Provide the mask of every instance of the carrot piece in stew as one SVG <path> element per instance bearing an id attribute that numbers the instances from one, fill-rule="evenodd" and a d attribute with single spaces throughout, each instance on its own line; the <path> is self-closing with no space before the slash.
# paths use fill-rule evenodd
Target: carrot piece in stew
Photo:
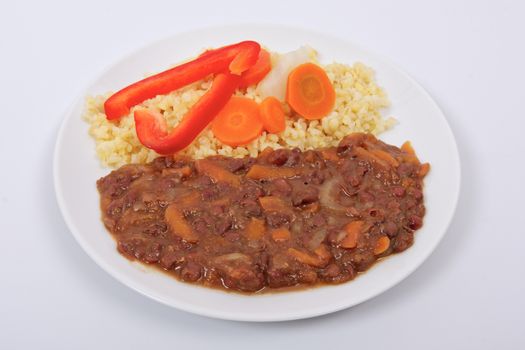
<path id="1" fill-rule="evenodd" d="M 407 153 L 414 155 L 415 155 L 415 152 L 412 146 L 410 141 L 405 141 L 400 148 Z"/>
<path id="2" fill-rule="evenodd" d="M 190 193 L 180 197 L 177 200 L 178 207 L 181 209 L 185 209 L 196 205 L 200 202 L 201 198 L 200 194 L 195 191 L 190 192 Z"/>
<path id="3" fill-rule="evenodd" d="M 374 250 L 374 254 L 377 255 L 379 255 L 383 253 L 389 248 L 390 244 L 390 240 L 388 236 L 381 236 L 376 243 Z"/>
<path id="4" fill-rule="evenodd" d="M 255 180 L 270 180 L 278 178 L 292 177 L 300 175 L 300 169 L 291 168 L 285 167 L 276 167 L 266 166 L 254 164 L 250 169 L 246 175 L 246 177 Z"/>
<path id="5" fill-rule="evenodd" d="M 259 198 L 259 202 L 264 211 L 286 212 L 290 212 L 291 208 L 284 200 L 279 197 L 271 196 L 264 196 L 266 197 L 261 197 Z"/>
<path id="6" fill-rule="evenodd" d="M 376 149 L 375 149 L 368 151 L 378 158 L 388 163 L 393 167 L 397 167 L 399 166 L 399 162 L 391 155 L 387 152 L 382 150 Z"/>
<path id="7" fill-rule="evenodd" d="M 349 249 L 354 248 L 357 246 L 358 239 L 362 232 L 364 225 L 364 221 L 353 221 L 345 226 L 345 230 L 346 234 L 340 244 L 341 247 Z"/>
<path id="8" fill-rule="evenodd" d="M 191 243 L 197 243 L 199 236 L 191 229 L 190 225 L 186 222 L 182 213 L 175 204 L 172 204 L 166 208 L 165 215 L 165 219 L 174 234 L 178 236 L 184 240 Z"/>
<path id="9" fill-rule="evenodd" d="M 190 176 L 192 173 L 192 169 L 188 166 L 184 166 L 180 168 L 176 168 L 164 169 L 162 170 L 162 174 L 163 176 L 169 174 L 179 175 L 181 178 L 185 178 Z"/>
<path id="10" fill-rule="evenodd" d="M 293 248 L 288 248 L 288 254 L 290 255 L 298 261 L 304 264 L 305 264 L 316 267 L 321 267 L 322 263 L 318 256 L 311 255 L 307 253 L 297 249 Z"/>
<path id="11" fill-rule="evenodd" d="M 404 159 L 409 162 L 415 163 L 419 163 L 419 159 L 418 159 L 414 150 L 412 146 L 410 141 L 407 141 L 401 145 L 401 150 L 405 152 Z"/>
<path id="12" fill-rule="evenodd" d="M 273 240 L 277 242 L 280 242 L 289 240 L 291 236 L 290 232 L 287 228 L 283 227 L 279 228 L 272 230 L 271 235 Z"/>
<path id="13" fill-rule="evenodd" d="M 385 168 L 389 168 L 389 163 L 371 152 L 362 147 L 354 147 L 353 151 L 356 156 L 365 160 L 373 162 Z"/>
<path id="14" fill-rule="evenodd" d="M 419 170 L 418 175 L 418 176 L 422 178 L 426 176 L 430 170 L 430 165 L 429 163 L 426 163 L 422 164 Z"/>
<path id="15" fill-rule="evenodd" d="M 317 248 L 314 255 L 305 252 L 294 248 L 288 248 L 287 252 L 298 261 L 305 264 L 315 267 L 323 267 L 327 265 L 329 260 L 328 256 L 329 254 L 328 250 L 327 250 L 326 246 L 322 245 L 318 248 Z"/>
<path id="16" fill-rule="evenodd" d="M 234 187 L 240 186 L 240 180 L 238 176 L 205 159 L 197 160 L 196 159 L 195 164 L 196 168 L 199 173 L 209 176 L 213 181 L 217 182 L 221 182 L 229 184 Z"/>
<path id="17" fill-rule="evenodd" d="M 265 230 L 265 224 L 264 220 L 259 219 L 255 218 L 252 218 L 246 227 L 246 237 L 250 240 L 256 240 L 260 239 L 264 236 Z"/>
<path id="18" fill-rule="evenodd" d="M 320 152 L 324 159 L 327 160 L 337 163 L 340 159 L 340 158 L 337 153 L 337 149 L 333 148 L 329 148 L 327 149 L 321 149 Z"/>
<path id="19" fill-rule="evenodd" d="M 325 244 L 320 244 L 314 251 L 317 256 L 318 256 L 320 260 L 322 265 L 326 265 L 330 259 L 331 257 L 331 253 Z"/>

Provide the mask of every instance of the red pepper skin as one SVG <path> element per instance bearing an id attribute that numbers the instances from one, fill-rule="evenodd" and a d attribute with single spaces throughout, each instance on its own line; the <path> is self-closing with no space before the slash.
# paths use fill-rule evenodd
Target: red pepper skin
<path id="1" fill-rule="evenodd" d="M 127 115 L 132 107 L 146 100 L 162 94 L 166 94 L 194 82 L 205 78 L 211 74 L 223 72 L 228 72 L 235 75 L 240 75 L 249 68 L 257 61 L 260 49 L 260 45 L 256 42 L 252 41 L 244 41 L 239 43 L 208 51 L 206 54 L 200 56 L 194 60 L 142 80 L 131 85 L 117 92 L 108 98 L 103 106 L 108 120 L 115 120 Z"/>
<path id="2" fill-rule="evenodd" d="M 211 88 L 197 101 L 183 118 L 181 122 L 168 134 L 167 125 L 165 120 L 161 113 L 145 109 L 137 110 L 134 113 L 137 136 L 142 144 L 160 154 L 172 154 L 183 149 L 188 146 L 213 119 L 229 100 L 239 85 L 240 81 L 240 76 L 229 73 L 222 73 L 215 76 Z"/>

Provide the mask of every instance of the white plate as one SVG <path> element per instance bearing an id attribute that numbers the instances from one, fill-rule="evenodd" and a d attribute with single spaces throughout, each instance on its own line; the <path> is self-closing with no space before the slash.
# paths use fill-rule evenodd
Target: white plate
<path id="1" fill-rule="evenodd" d="M 425 182 L 425 202 L 427 209 L 423 228 L 417 231 L 414 245 L 403 253 L 390 257 L 353 281 L 345 284 L 311 289 L 297 292 L 247 296 L 210 289 L 180 282 L 164 274 L 128 261 L 116 252 L 115 243 L 100 221 L 99 197 L 95 184 L 96 180 L 110 172 L 100 166 L 95 154 L 95 144 L 88 134 L 88 126 L 81 118 L 85 96 L 81 96 L 67 112 L 57 140 L 54 159 L 54 176 L 57 199 L 66 223 L 81 246 L 93 260 L 119 281 L 141 293 L 164 304 L 201 315 L 232 320 L 255 321 L 276 321 L 306 318 L 329 313 L 355 305 L 386 291 L 413 272 L 433 251 L 445 233 L 455 210 L 460 184 L 460 165 L 455 140 L 444 116 L 434 101 L 414 80 L 381 57 L 340 39 L 313 32 L 286 27 L 244 25 L 210 28 L 177 35 L 152 44 L 129 55 L 109 68 L 86 89 L 85 94 L 98 94 L 117 89 L 142 78 L 144 73 L 163 70 L 173 64 L 196 54 L 206 47 L 217 47 L 247 39 L 256 40 L 275 51 L 290 51 L 306 43 L 317 49 L 323 62 L 339 61 L 344 63 L 363 62 L 375 70 L 378 83 L 386 89 L 393 106 L 385 114 L 395 116 L 400 122 L 394 129 L 379 136 L 382 140 L 397 145 L 411 139 L 420 159 L 431 163 L 432 169 Z"/>

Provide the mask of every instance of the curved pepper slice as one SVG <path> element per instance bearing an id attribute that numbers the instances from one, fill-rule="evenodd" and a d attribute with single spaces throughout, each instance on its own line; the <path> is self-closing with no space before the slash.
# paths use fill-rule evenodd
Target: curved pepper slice
<path id="1" fill-rule="evenodd" d="M 239 43 L 208 51 L 204 54 L 193 60 L 135 83 L 115 93 L 106 100 L 104 107 L 107 119 L 111 120 L 115 120 L 127 115 L 132 107 L 146 100 L 161 94 L 166 94 L 213 74 L 228 72 L 234 75 L 240 75 L 254 64 L 258 59 L 260 50 L 260 46 L 257 42 L 251 41 L 244 41 Z"/>
<path id="2" fill-rule="evenodd" d="M 135 110 L 134 115 L 137 135 L 141 143 L 145 146 L 154 150 L 160 154 L 170 154 L 183 149 L 188 146 L 213 119 L 229 100 L 239 85 L 240 81 L 240 76 L 229 73 L 223 73 L 215 76 L 211 88 L 197 101 L 183 118 L 181 122 L 168 134 L 166 121 L 161 113 L 145 109 Z"/>

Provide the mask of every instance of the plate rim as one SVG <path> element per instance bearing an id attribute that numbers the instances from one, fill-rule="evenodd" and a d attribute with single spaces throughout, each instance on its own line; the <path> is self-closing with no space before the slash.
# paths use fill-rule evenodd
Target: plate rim
<path id="1" fill-rule="evenodd" d="M 388 58 L 369 49 L 332 33 L 308 29 L 303 27 L 277 24 L 249 23 L 237 23 L 235 24 L 196 27 L 188 30 L 172 33 L 162 38 L 148 42 L 120 56 L 117 60 L 106 66 L 87 83 L 62 114 L 62 120 L 59 127 L 53 153 L 53 183 L 58 206 L 68 229 L 82 249 L 99 267 L 115 279 L 124 285 L 147 297 L 163 304 L 186 312 L 219 319 L 253 322 L 266 322 L 287 321 L 315 317 L 343 310 L 354 306 L 371 299 L 394 287 L 416 271 L 429 257 L 435 250 L 449 230 L 452 221 L 456 214 L 461 190 L 461 158 L 454 133 L 445 115 L 439 106 L 429 93 L 412 77 Z M 59 158 L 64 131 L 75 107 L 85 96 L 86 91 L 99 79 L 112 69 L 131 57 L 138 54 L 147 47 L 156 45 L 183 35 L 189 35 L 199 32 L 213 30 L 223 31 L 247 26 L 251 29 L 277 28 L 288 29 L 327 37 L 338 40 L 369 54 L 380 60 L 405 78 L 422 93 L 438 112 L 443 121 L 453 145 L 454 154 L 453 161 L 457 170 L 455 193 L 451 211 L 443 231 L 430 249 L 417 262 L 412 264 L 404 275 L 391 283 L 383 285 L 372 293 L 357 299 L 351 303 L 334 304 L 330 307 L 326 307 L 320 310 L 290 312 L 286 315 L 268 316 L 258 314 L 250 317 L 245 314 L 232 311 L 227 314 L 221 311 L 216 311 L 186 303 L 176 303 L 161 296 L 142 289 L 138 283 L 119 273 L 118 269 L 104 261 L 98 253 L 87 244 L 82 235 L 70 217 L 60 184 Z M 320 288 L 337 288 L 337 286 L 324 286 Z"/>

